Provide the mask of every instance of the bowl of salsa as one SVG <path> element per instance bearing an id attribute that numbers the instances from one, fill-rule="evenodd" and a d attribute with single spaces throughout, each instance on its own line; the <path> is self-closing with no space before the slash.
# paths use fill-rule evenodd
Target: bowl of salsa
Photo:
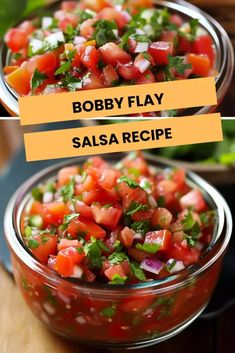
<path id="1" fill-rule="evenodd" d="M 234 63 L 233 50 L 229 37 L 219 23 L 198 8 L 184 1 L 143 0 L 139 1 L 127 0 L 122 5 L 103 0 L 95 1 L 83 0 L 58 2 L 49 8 L 46 15 L 25 20 L 16 27 L 9 29 L 4 38 L 1 48 L 0 64 L 1 76 L 0 89 L 2 102 L 11 114 L 19 116 L 18 103 L 18 96 L 36 95 L 93 89 L 126 85 L 130 85 L 214 76 L 216 81 L 218 99 L 218 103 L 222 100 L 227 90 L 232 77 Z M 216 107 L 200 107 L 192 111 L 198 114 L 211 111 Z M 161 114 L 171 115 L 189 114 L 189 110 L 165 112 Z M 146 113 L 142 116 L 160 116 L 159 112 Z"/>
<path id="2" fill-rule="evenodd" d="M 6 237 L 11 255 L 15 280 L 29 308 L 49 329 L 63 336 L 81 343 L 114 348 L 147 346 L 166 340 L 186 328 L 204 309 L 209 301 L 218 278 L 223 258 L 231 235 L 232 225 L 231 215 L 226 202 L 216 189 L 194 173 L 159 162 L 155 157 L 145 157 L 137 151 L 127 155 L 119 153 L 97 157 L 73 159 L 48 168 L 35 175 L 25 182 L 12 197 L 6 211 L 4 224 Z"/>

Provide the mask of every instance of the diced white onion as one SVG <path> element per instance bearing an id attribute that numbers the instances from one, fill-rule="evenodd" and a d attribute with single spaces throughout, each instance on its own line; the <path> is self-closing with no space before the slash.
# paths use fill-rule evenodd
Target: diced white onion
<path id="1" fill-rule="evenodd" d="M 48 191 L 49 192 L 45 192 L 43 195 L 43 203 L 49 203 L 53 201 L 54 195 L 53 193 Z"/>
<path id="2" fill-rule="evenodd" d="M 151 195 L 149 195 L 148 199 L 149 205 L 150 203 L 151 208 L 156 208 L 157 207 L 157 203 L 153 196 Z"/>
<path id="3" fill-rule="evenodd" d="M 138 42 L 138 43 L 135 49 L 135 53 L 137 53 L 146 52 L 148 49 L 149 43 L 147 42 Z"/>
<path id="4" fill-rule="evenodd" d="M 135 32 L 137 35 L 145 35 L 145 32 L 141 29 L 137 28 Z"/>
<path id="5" fill-rule="evenodd" d="M 43 17 L 42 20 L 42 28 L 45 29 L 49 28 L 52 24 L 53 22 L 53 18 L 51 17 Z"/>
<path id="6" fill-rule="evenodd" d="M 42 41 L 38 39 L 33 39 L 31 40 L 29 45 L 31 50 L 33 54 L 36 53 L 42 49 L 43 49 L 43 41 Z"/>
<path id="7" fill-rule="evenodd" d="M 74 45 L 77 45 L 82 44 L 87 41 L 86 38 L 85 38 L 81 36 L 75 36 L 74 41 Z"/>
<path id="8" fill-rule="evenodd" d="M 83 177 L 81 175 L 77 174 L 76 176 L 75 174 L 75 183 L 80 184 L 82 181 Z"/>
<path id="9" fill-rule="evenodd" d="M 142 238 L 142 234 L 140 233 L 135 233 L 134 235 L 134 239 L 137 240 L 141 240 Z"/>
<path id="10" fill-rule="evenodd" d="M 180 271 L 184 269 L 185 267 L 182 261 L 178 261 L 174 259 L 169 259 L 166 264 L 166 267 L 169 268 L 170 268 L 170 270 L 168 269 L 169 272 L 172 273 Z M 171 265 L 175 262 L 175 264 L 173 266 Z M 171 267 L 172 266 L 172 269 Z"/>
<path id="11" fill-rule="evenodd" d="M 73 274 L 70 276 L 76 278 L 81 278 L 83 273 L 83 270 L 77 265 L 74 266 Z"/>
<path id="12" fill-rule="evenodd" d="M 83 316 L 79 315 L 81 316 L 77 316 L 75 319 L 75 321 L 82 325 L 83 325 L 87 322 L 86 321 Z"/>
<path id="13" fill-rule="evenodd" d="M 185 23 L 180 27 L 179 31 L 185 33 L 190 33 L 190 29 L 191 31 L 189 23 Z"/>
<path id="14" fill-rule="evenodd" d="M 48 43 L 50 47 L 54 47 L 58 45 L 58 43 L 64 43 L 65 41 L 65 39 L 62 31 L 58 31 L 58 32 L 53 33 L 49 35 L 45 38 L 45 42 L 47 42 Z"/>
<path id="15" fill-rule="evenodd" d="M 116 38 L 118 38 L 118 30 L 116 29 L 114 29 L 112 30 Z"/>
<path id="16" fill-rule="evenodd" d="M 98 14 L 96 12 L 89 9 L 85 9 L 85 12 L 90 15 L 94 17 L 95 16 Z"/>
<path id="17" fill-rule="evenodd" d="M 147 24 L 143 27 L 144 33 L 144 34 L 148 34 L 146 35 L 150 36 L 154 35 L 154 30 L 152 26 L 148 24 Z"/>
<path id="18" fill-rule="evenodd" d="M 148 9 L 144 10 L 141 14 L 141 18 L 145 19 L 148 23 L 151 19 L 154 13 L 154 9 Z"/>
<path id="19" fill-rule="evenodd" d="M 144 58 L 138 61 L 139 62 L 134 63 L 134 66 L 142 73 L 143 73 L 147 70 L 150 65 L 150 64 L 149 60 L 148 60 Z"/>

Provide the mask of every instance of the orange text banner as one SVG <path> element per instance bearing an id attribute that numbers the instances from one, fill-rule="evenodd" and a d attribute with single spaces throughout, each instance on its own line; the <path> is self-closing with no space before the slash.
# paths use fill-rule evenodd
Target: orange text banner
<path id="1" fill-rule="evenodd" d="M 77 128 L 42 132 L 26 133 L 24 137 L 27 161 L 33 161 L 47 159 L 62 158 L 116 152 L 145 149 L 169 146 L 192 144 L 206 142 L 219 141 L 223 140 L 220 114 L 211 114 L 196 116 L 181 117 L 172 119 L 165 119 L 129 122 L 102 126 Z"/>
<path id="2" fill-rule="evenodd" d="M 92 90 L 83 90 L 75 92 L 60 93 L 47 95 L 20 97 L 19 102 L 21 125 L 28 125 L 79 119 L 109 116 L 120 116 L 145 112 L 157 111 L 214 105 L 217 103 L 215 80 L 214 76 L 206 78 L 201 78 L 146 84 L 131 86 L 123 86 Z"/>

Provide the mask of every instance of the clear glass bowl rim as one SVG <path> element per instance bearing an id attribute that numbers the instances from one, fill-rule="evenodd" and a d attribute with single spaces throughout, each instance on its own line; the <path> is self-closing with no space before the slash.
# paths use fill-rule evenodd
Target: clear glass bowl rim
<path id="1" fill-rule="evenodd" d="M 167 1 L 169 0 L 154 0 L 156 5 L 164 6 L 176 12 L 178 12 L 192 18 L 198 18 L 200 23 L 212 37 L 216 48 L 217 57 L 215 66 L 219 73 L 216 79 L 216 85 L 218 104 L 221 102 L 232 80 L 234 67 L 234 54 L 233 47 L 228 35 L 224 29 L 215 19 L 199 8 L 183 0 Z M 18 97 L 12 88 L 6 83 L 3 72 L 3 63 L 9 56 L 9 52 L 2 41 L 0 48 L 0 99 L 5 107 L 14 115 L 19 116 Z M 184 116 L 194 114 L 198 115 L 210 112 L 213 106 L 202 106 L 204 107 L 193 108 L 184 110 Z M 54 1 L 55 4 L 60 1 Z"/>
<path id="2" fill-rule="evenodd" d="M 20 232 L 19 225 L 19 221 L 22 210 L 25 205 L 27 196 L 32 188 L 40 182 L 52 177 L 60 168 L 64 166 L 83 163 L 87 157 L 77 157 L 50 166 L 35 174 L 23 183 L 13 195 L 10 200 L 7 206 L 4 219 L 4 224 L 5 234 L 10 251 L 14 253 L 28 268 L 39 274 L 47 281 L 56 286 L 59 284 L 69 285 L 71 289 L 84 293 L 90 292 L 97 297 L 127 296 L 133 292 L 145 294 L 156 293 L 158 294 L 173 290 L 176 290 L 188 284 L 192 279 L 201 275 L 209 268 L 213 265 L 215 261 L 222 257 L 228 245 L 232 231 L 232 218 L 230 210 L 227 203 L 218 191 L 210 184 L 196 174 L 190 171 L 186 173 L 188 182 L 193 185 L 199 187 L 204 193 L 207 199 L 211 199 L 210 203 L 214 202 L 216 206 L 217 216 L 218 221 L 214 231 L 214 240 L 210 245 L 210 249 L 197 263 L 174 275 L 158 280 L 146 282 L 142 282 L 134 285 L 112 285 L 93 283 L 77 283 L 69 278 L 62 278 L 54 271 L 34 258 L 23 242 Z M 156 157 L 146 154 L 145 156 L 150 165 L 162 169 L 172 167 L 172 165 L 158 161 Z M 106 154 L 102 156 L 111 162 L 120 160 L 125 154 L 123 153 L 116 153 L 114 154 Z M 212 256 L 212 249 L 214 254 Z"/>

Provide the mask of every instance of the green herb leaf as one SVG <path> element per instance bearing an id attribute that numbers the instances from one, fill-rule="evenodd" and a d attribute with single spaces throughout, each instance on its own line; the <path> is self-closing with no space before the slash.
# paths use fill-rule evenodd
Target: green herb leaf
<path id="1" fill-rule="evenodd" d="M 141 269 L 139 264 L 136 262 L 132 262 L 131 264 L 130 262 L 132 272 L 136 278 L 140 280 L 141 281 L 147 280 L 146 279 L 146 277 L 143 270 Z"/>
<path id="2" fill-rule="evenodd" d="M 102 261 L 101 250 L 99 246 L 96 241 L 94 242 L 86 243 L 84 247 L 84 251 L 86 255 L 86 257 L 88 261 L 88 267 L 91 269 L 100 269 L 102 265 Z"/>
<path id="3" fill-rule="evenodd" d="M 193 218 L 193 216 L 191 212 L 188 212 L 184 217 L 182 221 L 180 222 L 183 224 L 185 232 L 186 231 L 187 231 L 191 229 L 192 229 L 195 224 L 196 221 Z"/>
<path id="4" fill-rule="evenodd" d="M 105 43 L 114 41 L 117 39 L 113 31 L 113 30 L 117 29 L 117 26 L 115 22 L 113 21 L 102 20 L 104 19 L 100 20 L 99 20 L 94 24 L 95 30 L 95 31 L 93 34 L 92 38 L 96 40 L 97 46 L 99 47 L 105 44 Z"/>
<path id="5" fill-rule="evenodd" d="M 139 185 L 139 184 L 133 180 L 126 176 L 123 176 L 119 178 L 118 181 L 119 182 L 125 182 L 129 187 L 134 189 L 140 186 Z"/>
<path id="6" fill-rule="evenodd" d="M 24 231 L 25 237 L 31 237 L 32 233 L 32 227 L 28 225 L 24 228 L 26 229 Z"/>
<path id="7" fill-rule="evenodd" d="M 126 214 L 126 215 L 130 216 L 134 214 L 139 211 L 144 211 L 149 209 L 150 208 L 146 205 L 141 204 L 137 202 L 133 201 L 130 205 Z"/>
<path id="8" fill-rule="evenodd" d="M 65 231 L 63 230 L 67 229 L 68 226 L 72 219 L 73 220 L 75 218 L 79 217 L 79 213 L 73 213 L 71 214 L 66 215 L 65 214 L 63 223 L 60 227 L 60 230 Z"/>
<path id="9" fill-rule="evenodd" d="M 69 52 L 68 56 L 68 60 L 66 62 L 62 63 L 60 67 L 56 70 L 55 75 L 58 75 L 63 74 L 69 71 L 71 64 L 76 52 L 74 49 L 73 51 Z"/>
<path id="10" fill-rule="evenodd" d="M 35 249 L 39 247 L 39 243 L 34 239 L 29 239 L 28 242 L 28 247 L 31 249 Z"/>
<path id="11" fill-rule="evenodd" d="M 137 243 L 136 246 L 137 249 L 150 253 L 154 254 L 159 250 L 160 246 L 160 244 L 152 243 L 145 243 L 143 244 Z"/>
<path id="12" fill-rule="evenodd" d="M 43 224 L 43 220 L 41 216 L 39 215 L 31 215 L 33 216 L 29 217 L 28 224 L 29 226 L 40 229 L 41 227 L 42 229 Z"/>
<path id="13" fill-rule="evenodd" d="M 101 250 L 106 251 L 104 252 L 109 252 L 109 248 L 105 245 L 103 241 L 99 239 L 96 240 L 96 241 Z"/>
<path id="14" fill-rule="evenodd" d="M 124 261 L 124 260 L 128 260 L 129 262 L 129 259 L 125 253 L 121 252 L 115 252 L 111 254 L 108 258 L 109 262 L 112 264 L 118 264 Z"/>
<path id="15" fill-rule="evenodd" d="M 114 276 L 113 274 L 112 281 L 108 283 L 113 284 L 124 284 L 126 282 L 127 278 L 125 275 L 125 277 L 121 277 L 119 274 L 115 274 Z"/>
<path id="16" fill-rule="evenodd" d="M 41 86 L 41 84 L 45 81 L 43 80 L 47 79 L 47 75 L 46 74 L 41 72 L 37 69 L 35 69 L 35 70 L 32 77 L 31 82 L 31 88 L 33 91 L 37 89 L 37 88 Z"/>
<path id="17" fill-rule="evenodd" d="M 63 197 L 63 201 L 66 202 L 70 200 L 74 195 L 74 191 L 75 183 L 74 179 L 70 179 L 72 180 L 66 185 L 62 187 L 61 192 L 61 196 Z"/>
<path id="18" fill-rule="evenodd" d="M 143 235 L 144 235 L 148 232 L 150 228 L 150 224 L 149 220 L 142 220 L 144 221 L 140 221 L 132 223 L 131 227 L 135 232 L 140 233 Z"/>
<path id="19" fill-rule="evenodd" d="M 41 202 L 42 200 L 43 194 L 41 190 L 39 189 L 41 188 L 35 187 L 36 188 L 32 189 L 31 193 L 33 198 L 34 198 L 34 200 Z"/>
<path id="20" fill-rule="evenodd" d="M 191 40 L 195 40 L 199 24 L 199 20 L 194 18 L 190 19 L 190 28 L 191 38 L 192 36 Z"/>
<path id="21" fill-rule="evenodd" d="M 101 310 L 101 314 L 106 317 L 108 318 L 112 318 L 115 314 L 116 312 L 116 308 L 113 304 L 113 306 L 107 307 L 105 309 Z"/>

